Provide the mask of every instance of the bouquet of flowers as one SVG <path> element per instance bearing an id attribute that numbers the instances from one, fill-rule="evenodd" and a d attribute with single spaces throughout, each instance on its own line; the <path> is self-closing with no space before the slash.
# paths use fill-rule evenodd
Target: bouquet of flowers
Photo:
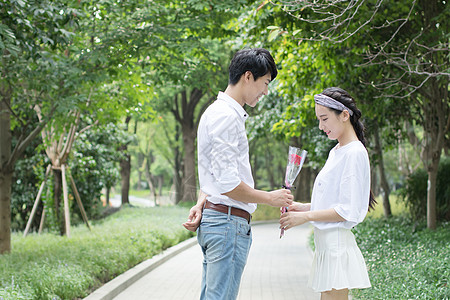
<path id="1" fill-rule="evenodd" d="M 288 161 L 286 169 L 285 178 L 285 183 L 283 187 L 287 189 L 291 189 L 296 188 L 292 186 L 302 167 L 308 151 L 297 148 L 298 147 L 289 146 L 289 150 Z M 286 207 L 281 207 L 281 214 L 285 213 L 289 209 Z M 282 228 L 280 234 L 280 239 L 284 234 L 284 228 Z"/>

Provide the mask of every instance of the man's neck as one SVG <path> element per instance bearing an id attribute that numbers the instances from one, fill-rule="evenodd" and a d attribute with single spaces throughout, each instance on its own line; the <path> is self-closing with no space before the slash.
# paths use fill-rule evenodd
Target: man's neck
<path id="1" fill-rule="evenodd" d="M 240 92 L 240 89 L 236 86 L 238 85 L 228 85 L 224 93 L 229 96 L 237 102 L 242 106 L 244 106 L 244 101 L 242 96 Z"/>

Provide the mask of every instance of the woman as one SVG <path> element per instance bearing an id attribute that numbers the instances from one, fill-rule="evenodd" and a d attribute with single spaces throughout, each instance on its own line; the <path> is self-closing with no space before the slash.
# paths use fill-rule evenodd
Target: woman
<path id="1" fill-rule="evenodd" d="M 321 293 L 321 299 L 348 299 L 349 289 L 358 288 L 367 288 L 371 286 L 363 256 L 355 241 L 351 228 L 364 220 L 369 207 L 373 208 L 375 201 L 370 191 L 370 168 L 368 154 L 365 147 L 364 128 L 360 121 L 361 113 L 352 97 L 342 89 L 334 87 L 326 89 L 320 94 L 314 96 L 316 117 L 319 121 L 319 128 L 326 133 L 329 139 L 338 141 L 337 145 L 330 151 L 328 158 L 323 168 L 316 177 L 312 193 L 311 203 L 296 203 L 290 206 L 287 213 L 282 214 L 280 221 L 281 228 L 289 229 L 310 221 L 314 226 L 315 253 L 308 286 Z"/>

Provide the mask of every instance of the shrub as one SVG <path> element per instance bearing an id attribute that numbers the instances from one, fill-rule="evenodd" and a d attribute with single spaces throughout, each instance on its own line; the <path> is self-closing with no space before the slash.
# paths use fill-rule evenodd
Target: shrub
<path id="1" fill-rule="evenodd" d="M 11 192 L 11 230 L 16 231 L 24 229 L 29 218 L 40 185 L 42 180 L 40 175 L 48 162 L 46 156 L 41 153 L 33 153 L 29 147 L 27 150 L 23 158 L 21 159 L 15 164 L 14 169 L 13 182 Z M 39 209 L 33 221 L 33 227 L 38 229 L 42 209 Z"/>
<path id="2" fill-rule="evenodd" d="M 407 178 L 405 186 L 400 192 L 400 196 L 409 210 L 413 219 L 418 220 L 424 219 L 427 214 L 427 185 L 428 175 L 426 171 L 421 168 L 413 173 Z M 438 171 L 436 194 L 436 206 L 437 220 L 444 221 L 450 221 L 450 157 L 441 159 Z"/>

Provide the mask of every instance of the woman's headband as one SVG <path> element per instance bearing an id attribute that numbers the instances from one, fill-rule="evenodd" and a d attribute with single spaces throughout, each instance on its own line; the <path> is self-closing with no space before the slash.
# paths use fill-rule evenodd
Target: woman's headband
<path id="1" fill-rule="evenodd" d="M 314 95 L 314 97 L 315 103 L 326 107 L 335 109 L 340 111 L 347 110 L 351 116 L 353 115 L 353 111 L 340 102 L 326 95 L 322 94 L 316 94 L 318 95 Z"/>

